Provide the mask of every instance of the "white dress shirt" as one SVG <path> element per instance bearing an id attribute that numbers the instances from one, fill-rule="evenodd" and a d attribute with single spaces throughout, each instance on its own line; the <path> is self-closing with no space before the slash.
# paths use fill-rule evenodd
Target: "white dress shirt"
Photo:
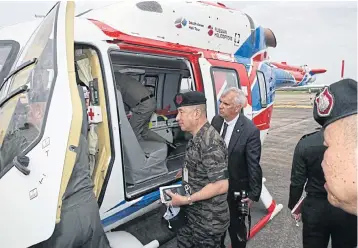
<path id="1" fill-rule="evenodd" d="M 224 123 L 227 123 L 228 125 L 225 137 L 224 139 L 227 147 L 229 146 L 230 140 L 235 126 L 240 114 L 238 114 L 234 119 L 228 122 L 225 119 L 224 121 L 220 132 L 220 136 L 222 134 L 224 126 Z"/>

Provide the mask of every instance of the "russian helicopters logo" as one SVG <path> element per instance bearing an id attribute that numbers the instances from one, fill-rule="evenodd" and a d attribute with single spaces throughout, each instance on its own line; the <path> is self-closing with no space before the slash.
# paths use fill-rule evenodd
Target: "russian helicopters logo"
<path id="1" fill-rule="evenodd" d="M 211 36 L 214 34 L 214 31 L 212 26 L 210 24 L 208 27 L 209 31 L 208 29 L 208 35 Z"/>
<path id="2" fill-rule="evenodd" d="M 174 23 L 177 28 L 181 28 L 186 26 L 187 24 L 187 20 L 185 18 L 181 17 L 180 17 L 176 19 Z"/>
<path id="3" fill-rule="evenodd" d="M 211 25 L 209 25 L 208 28 L 208 35 L 210 36 L 214 36 L 215 38 L 224 39 L 229 41 L 233 41 L 233 36 L 231 35 L 229 35 L 229 33 L 226 29 L 214 27 Z M 240 35 L 235 34 L 235 39 L 234 43 L 235 45 L 239 43 L 239 38 L 238 38 Z"/>

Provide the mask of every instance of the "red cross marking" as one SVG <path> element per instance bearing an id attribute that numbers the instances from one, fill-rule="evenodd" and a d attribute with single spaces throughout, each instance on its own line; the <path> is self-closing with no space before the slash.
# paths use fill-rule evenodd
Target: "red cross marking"
<path id="1" fill-rule="evenodd" d="M 89 112 L 88 113 L 89 118 L 90 116 L 90 120 L 93 120 L 94 115 L 95 115 L 93 111 L 92 112 L 92 108 L 91 107 Z"/>

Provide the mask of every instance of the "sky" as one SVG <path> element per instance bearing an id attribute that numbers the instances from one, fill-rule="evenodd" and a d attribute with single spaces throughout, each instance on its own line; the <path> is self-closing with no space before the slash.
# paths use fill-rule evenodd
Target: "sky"
<path id="1" fill-rule="evenodd" d="M 327 69 L 326 74 L 318 75 L 316 83 L 321 84 L 329 84 L 339 80 L 341 73 L 341 64 L 343 59 L 345 62 L 345 69 L 344 76 L 357 80 L 357 1 L 352 1 L 242 1 L 220 1 L 230 7 L 241 10 L 248 14 L 254 19 L 256 26 L 260 25 L 271 29 L 275 34 L 277 41 L 277 47 L 268 49 L 271 60 L 279 62 L 284 61 L 292 65 L 301 65 L 306 64 L 312 68 L 322 68 Z M 0 1 L 0 27 L 26 21 L 36 19 L 35 14 L 40 15 L 45 15 L 50 8 L 54 5 L 55 1 Z M 85 1 L 76 1 L 76 13 L 82 12 L 90 8 L 98 7 L 112 3 L 108 1 Z"/>
<path id="2" fill-rule="evenodd" d="M 251 16 L 257 24 L 271 29 L 275 34 L 277 41 L 277 47 L 269 49 L 269 53 L 272 61 L 280 62 L 285 60 L 288 64 L 297 65 L 307 64 L 311 68 L 324 68 L 328 70 L 325 74 L 317 75 L 317 84 L 329 84 L 339 80 L 341 77 L 341 68 L 342 60 L 345 60 L 345 65 L 344 76 L 357 80 L 357 2 L 353 1 L 348 2 L 340 1 L 272 1 L 270 2 L 226 2 L 226 6 L 232 6 L 243 11 Z"/>

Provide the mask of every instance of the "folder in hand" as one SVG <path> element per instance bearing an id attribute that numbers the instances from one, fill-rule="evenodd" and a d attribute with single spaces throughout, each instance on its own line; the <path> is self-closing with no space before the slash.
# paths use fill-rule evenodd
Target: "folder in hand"
<path id="1" fill-rule="evenodd" d="M 291 213 L 292 216 L 296 215 L 301 214 L 302 207 L 304 199 L 305 199 L 306 195 L 302 195 L 298 202 L 297 203 L 292 210 Z"/>
<path id="2" fill-rule="evenodd" d="M 303 195 L 299 200 L 292 210 L 291 213 L 292 218 L 296 221 L 296 226 L 299 226 L 299 222 L 301 221 L 301 212 L 304 200 L 306 196 L 307 195 Z"/>

